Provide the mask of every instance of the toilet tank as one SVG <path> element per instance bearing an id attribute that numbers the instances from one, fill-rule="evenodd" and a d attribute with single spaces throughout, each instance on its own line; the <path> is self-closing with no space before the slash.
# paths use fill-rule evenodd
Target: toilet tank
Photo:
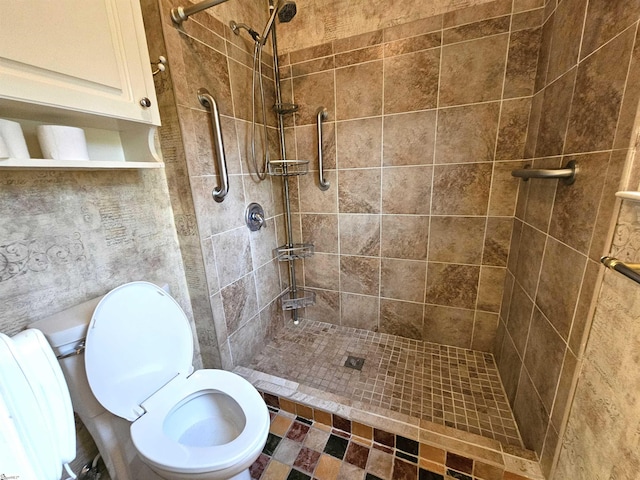
<path id="1" fill-rule="evenodd" d="M 84 354 L 74 354 L 84 342 L 89 324 L 95 309 L 103 295 L 50 316 L 33 323 L 28 327 L 40 330 L 44 335 L 58 358 L 70 392 L 74 411 L 82 417 L 92 418 L 105 412 L 101 404 L 96 400 L 91 391 L 86 375 L 84 363 Z"/>
<path id="2" fill-rule="evenodd" d="M 103 296 L 90 300 L 30 324 L 28 328 L 34 328 L 42 331 L 57 356 L 63 356 L 76 351 L 79 344 L 84 341 L 88 327 L 95 309 Z"/>

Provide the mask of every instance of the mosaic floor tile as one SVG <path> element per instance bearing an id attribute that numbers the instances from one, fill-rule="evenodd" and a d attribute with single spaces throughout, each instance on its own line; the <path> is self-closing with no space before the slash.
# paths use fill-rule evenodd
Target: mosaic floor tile
<path id="1" fill-rule="evenodd" d="M 337 478 L 342 462 L 334 457 L 327 454 L 322 454 L 318 463 L 314 476 L 319 480 L 334 480 Z"/>
<path id="2" fill-rule="evenodd" d="M 412 439 L 378 430 L 378 437 L 395 447 L 388 446 L 334 429 L 345 436 L 330 434 L 318 427 L 327 427 L 318 422 L 300 417 L 294 417 L 291 413 L 270 407 L 272 427 L 286 424 L 285 420 L 291 421 L 291 426 L 283 438 L 271 433 L 261 455 L 249 470 L 252 480 L 442 480 L 446 479 L 475 480 L 482 478 L 501 478 L 502 469 L 424 444 L 420 444 Z M 295 433 L 288 438 L 289 432 L 299 432 L 300 425 L 308 429 L 303 437 Z M 362 445 L 361 440 L 369 441 L 369 445 Z"/>
<path id="3" fill-rule="evenodd" d="M 350 464 L 351 464 L 362 469 L 366 467 L 370 449 L 353 442 L 350 442 L 345 455 L 344 460 Z"/>
<path id="4" fill-rule="evenodd" d="M 324 453 L 326 453 L 340 460 L 343 460 L 348 444 L 348 440 L 333 434 L 330 436 L 324 449 Z"/>
<path id="5" fill-rule="evenodd" d="M 313 420 L 297 417 L 285 411 L 269 407 L 271 412 L 271 422 L 272 430 L 280 429 L 289 422 L 289 429 L 283 433 L 283 438 L 271 432 L 261 455 L 249 469 L 252 480 L 437 480 L 444 479 L 444 477 L 427 469 L 444 472 L 446 467 L 448 478 L 470 479 L 466 472 L 472 470 L 473 460 L 457 455 L 446 454 L 435 447 L 428 447 L 408 438 L 379 430 L 377 437 L 394 446 L 383 445 L 336 429 L 341 435 L 331 434 L 318 427 L 327 427 Z M 439 466 L 434 463 L 432 468 L 430 461 L 410 454 L 410 452 L 419 452 L 440 462 Z M 362 444 L 362 440 L 369 443 Z"/>
<path id="6" fill-rule="evenodd" d="M 301 443 L 285 438 L 284 438 L 276 449 L 274 453 L 273 458 L 285 464 L 289 465 L 293 465 L 302 447 Z"/>
<path id="7" fill-rule="evenodd" d="M 391 335 L 305 320 L 297 326 L 289 324 L 253 359 L 249 367 L 331 393 L 345 396 L 353 400 L 381 407 L 497 440 L 505 444 L 523 447 L 492 354 L 399 337 Z M 363 358 L 364 362 L 360 371 L 344 366 L 349 356 Z"/>

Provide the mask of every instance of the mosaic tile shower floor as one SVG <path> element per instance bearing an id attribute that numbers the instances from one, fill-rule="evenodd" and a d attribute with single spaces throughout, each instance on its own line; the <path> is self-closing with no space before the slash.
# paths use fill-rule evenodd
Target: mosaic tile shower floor
<path id="1" fill-rule="evenodd" d="M 493 357 L 487 353 L 431 343 L 390 335 L 312 321 L 302 321 L 298 326 L 289 324 L 251 361 L 250 368 L 362 402 L 494 439 L 506 445 L 522 446 L 522 442 L 505 394 Z M 344 366 L 349 356 L 365 358 L 361 370 Z"/>

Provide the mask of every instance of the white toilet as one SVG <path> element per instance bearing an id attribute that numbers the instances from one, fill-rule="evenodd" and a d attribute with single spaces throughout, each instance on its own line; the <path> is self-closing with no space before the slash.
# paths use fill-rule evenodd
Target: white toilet
<path id="1" fill-rule="evenodd" d="M 0 333 L 0 477 L 5 478 L 14 478 L 22 480 L 60 480 L 63 466 L 75 458 L 76 452 L 75 426 L 70 396 L 61 369 L 49 345 L 40 331 L 26 330 L 11 338 Z"/>
<path id="2" fill-rule="evenodd" d="M 174 299 L 158 286 L 145 282 L 134 282 L 116 288 L 102 298 L 78 306 L 30 325 L 42 331 L 62 359 L 61 365 L 70 388 L 74 408 L 91 433 L 106 463 L 113 480 L 136 480 L 151 477 L 134 470 L 133 464 L 137 460 L 127 445 L 132 443 L 143 463 L 164 479 L 250 479 L 248 468 L 259 456 L 266 442 L 271 419 L 263 399 L 251 384 L 235 374 L 221 370 L 193 370 L 193 336 L 187 317 Z M 83 339 L 86 331 L 83 366 L 82 355 L 70 355 Z M 111 413 L 98 411 L 93 396 Z M 129 431 L 123 434 L 123 425 L 127 425 Z M 87 381 L 93 395 L 88 394 Z"/>

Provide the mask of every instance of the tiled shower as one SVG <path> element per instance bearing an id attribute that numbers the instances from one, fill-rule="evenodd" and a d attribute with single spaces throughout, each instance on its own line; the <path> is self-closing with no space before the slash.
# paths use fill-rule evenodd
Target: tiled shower
<path id="1" fill-rule="evenodd" d="M 304 310 L 301 321 L 331 329 L 357 329 L 358 334 L 401 349 L 406 345 L 456 352 L 448 358 L 483 358 L 495 364 L 525 446 L 540 459 L 546 475 L 560 454 L 563 473 L 574 471 L 572 452 L 561 448 L 589 435 L 575 434 L 606 399 L 592 399 L 590 390 L 580 396 L 581 417 L 572 418 L 569 439 L 564 430 L 599 284 L 599 257 L 608 246 L 610 221 L 616 207 L 613 194 L 626 174 L 625 160 L 635 147 L 633 126 L 640 97 L 637 29 L 640 1 L 535 0 L 375 2 L 299 0 L 297 17 L 278 28 L 283 95 L 301 106 L 299 113 L 286 119 L 287 156 L 311 159 L 311 174 L 297 178 L 293 190 L 294 238 L 315 243 L 315 256 L 298 263 L 298 280 L 316 292 L 317 304 Z M 209 368 L 246 366 L 267 343 L 292 330 L 276 299 L 287 286 L 286 269 L 275 261 L 272 250 L 285 239 L 281 180 L 256 181 L 248 165 L 252 45 L 229 30 L 230 19 L 259 28 L 267 21 L 267 3 L 231 0 L 187 21 L 183 35 L 172 26 L 167 12 L 182 1 L 143 0 L 150 56 L 167 55 L 169 71 L 155 77 L 163 124 L 159 136 L 166 170 L 149 172 L 4 171 L 0 184 L 0 254 L 23 247 L 30 253 L 67 248 L 74 255 L 46 258 L 46 264 L 27 264 L 19 276 L 0 276 L 1 297 L 10 299 L 0 311 L 2 333 L 15 333 L 31 322 L 133 280 L 165 281 L 196 326 L 202 363 Z M 231 194 L 221 205 L 210 199 L 216 182 L 208 115 L 194 96 L 199 87 L 208 87 L 220 105 L 230 174 Z M 575 159 L 581 168 L 576 183 L 513 179 L 510 170 L 529 164 L 544 168 L 559 167 Z M 324 150 L 331 188 L 324 193 L 316 185 L 314 112 L 321 105 L 328 109 Z M 266 208 L 267 228 L 250 233 L 244 225 L 244 207 L 255 200 Z M 96 453 L 85 429 L 79 424 L 79 462 Z M 275 116 L 269 116 L 271 154 L 277 155 Z M 600 446 L 592 444 L 582 447 L 595 459 Z M 265 55 L 265 75 L 271 79 L 270 59 Z M 626 187 L 637 189 L 637 174 Z"/>
<path id="2" fill-rule="evenodd" d="M 361 14 L 351 30 L 335 27 L 315 43 L 301 32 L 310 19 L 278 26 L 283 100 L 300 105 L 297 113 L 285 119 L 288 158 L 312 159 L 310 173 L 293 182 L 294 239 L 315 244 L 315 255 L 298 264 L 298 279 L 316 294 L 316 305 L 304 310 L 302 319 L 493 353 L 525 446 L 537 453 L 545 472 L 551 471 L 596 281 L 598 256 L 602 253 L 613 208 L 613 198 L 628 150 L 638 95 L 632 79 L 637 78 L 634 49 L 638 15 L 623 8 L 611 12 L 604 3 L 579 0 L 498 0 L 391 21 Z M 174 29 L 166 15 L 175 2 L 147 2 L 149 39 L 152 56 L 166 51 L 171 60 L 172 76 L 157 81 L 165 112 L 161 139 L 204 364 L 228 368 L 249 363 L 256 352 L 288 323 L 276 300 L 287 285 L 286 271 L 270 253 L 285 237 L 280 179 L 256 183 L 247 164 L 251 85 L 251 44 L 232 34 L 226 24 L 230 19 L 259 25 L 266 20 L 261 10 L 236 6 L 191 20 L 184 35 Z M 231 174 L 231 197 L 220 205 L 209 200 L 215 181 L 206 114 L 192 93 L 204 85 L 219 99 Z M 573 187 L 557 181 L 522 181 L 511 177 L 511 171 L 527 164 L 547 168 L 559 167 L 575 159 L 581 171 Z M 321 191 L 317 185 L 315 113 L 321 105 L 328 110 L 323 147 L 329 190 Z M 253 200 L 264 203 L 268 228 L 250 233 L 243 225 L 244 206 Z M 330 7 L 308 2 L 321 24 Z M 272 159 L 276 154 L 275 128 L 270 129 Z M 305 1 L 298 2 L 299 16 L 305 17 Z"/>

